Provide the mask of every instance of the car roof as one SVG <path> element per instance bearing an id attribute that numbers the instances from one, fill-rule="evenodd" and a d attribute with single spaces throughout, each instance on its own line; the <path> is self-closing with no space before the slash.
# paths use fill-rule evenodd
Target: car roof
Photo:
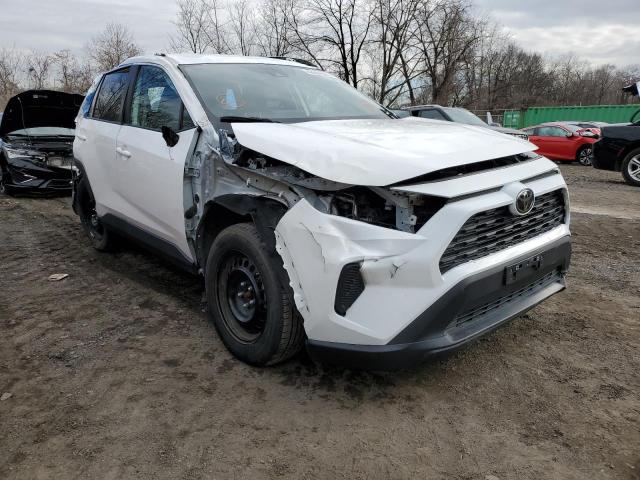
<path id="1" fill-rule="evenodd" d="M 528 128 L 544 126 L 557 126 L 562 127 L 564 124 L 571 123 L 573 122 L 568 122 L 556 121 L 554 122 L 546 122 L 535 125 L 531 127 L 526 127 Z"/>
<path id="2" fill-rule="evenodd" d="M 299 62 L 299 61 L 268 57 L 214 54 L 173 53 L 162 54 L 144 55 L 129 58 L 120 64 L 120 66 L 131 64 L 144 63 L 164 63 L 167 61 L 175 65 L 214 64 L 265 64 L 294 66 L 302 68 L 317 68 Z"/>

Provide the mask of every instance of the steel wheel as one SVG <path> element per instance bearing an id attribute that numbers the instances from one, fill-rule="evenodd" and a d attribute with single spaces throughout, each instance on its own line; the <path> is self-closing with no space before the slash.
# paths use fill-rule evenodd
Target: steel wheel
<path id="1" fill-rule="evenodd" d="M 591 147 L 586 147 L 582 149 L 581 149 L 578 154 L 578 161 L 581 165 L 586 166 L 592 166 L 593 148 Z"/>
<path id="2" fill-rule="evenodd" d="M 98 217 L 95 207 L 95 202 L 92 202 L 87 213 L 87 217 L 86 222 L 88 228 L 87 230 L 92 240 L 99 242 L 103 239 L 104 235 L 104 228 Z"/>
<path id="3" fill-rule="evenodd" d="M 264 332 L 267 316 L 267 302 L 261 274 L 255 264 L 244 254 L 235 251 L 226 256 L 218 275 L 217 300 L 226 326 L 237 340 L 244 343 L 252 343 Z"/>

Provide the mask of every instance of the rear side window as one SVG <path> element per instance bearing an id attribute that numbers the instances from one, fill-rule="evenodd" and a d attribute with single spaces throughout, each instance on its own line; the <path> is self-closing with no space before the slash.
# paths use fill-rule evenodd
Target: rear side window
<path id="1" fill-rule="evenodd" d="M 545 127 L 540 127 L 539 126 L 537 136 L 557 137 L 566 137 L 567 133 L 565 130 L 559 127 L 551 126 Z"/>
<path id="2" fill-rule="evenodd" d="M 136 81 L 131 106 L 131 126 L 154 130 L 160 130 L 164 125 L 176 131 L 188 128 L 193 128 L 193 124 L 172 82 L 166 73 L 161 68 L 152 66 L 141 66 Z"/>
<path id="3" fill-rule="evenodd" d="M 430 109 L 426 110 L 421 110 L 418 115 L 419 117 L 424 118 L 440 120 L 446 120 L 446 119 L 442 113 L 435 109 Z"/>
<path id="4" fill-rule="evenodd" d="M 86 94 L 82 104 L 80 108 L 81 113 L 84 118 L 88 117 L 94 100 L 96 91 L 100 81 L 100 76 L 95 78 Z"/>
<path id="5" fill-rule="evenodd" d="M 123 106 L 127 90 L 129 75 L 129 69 L 126 69 L 106 74 L 103 80 L 94 105 L 92 117 L 101 120 L 119 122 L 122 117 Z"/>

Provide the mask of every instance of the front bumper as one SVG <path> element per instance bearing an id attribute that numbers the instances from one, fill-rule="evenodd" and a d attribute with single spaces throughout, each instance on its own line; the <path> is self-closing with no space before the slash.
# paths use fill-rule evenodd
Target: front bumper
<path id="1" fill-rule="evenodd" d="M 7 193 L 15 195 L 40 195 L 44 196 L 65 195 L 70 195 L 72 190 L 72 171 L 69 169 L 39 165 L 26 159 L 8 161 L 6 167 L 6 171 L 3 175 L 4 185 Z"/>
<path id="2" fill-rule="evenodd" d="M 607 139 L 601 139 L 593 144 L 593 155 L 592 164 L 594 168 L 604 170 L 619 171 L 621 162 L 618 155 L 622 148 L 613 144 Z"/>
<path id="3" fill-rule="evenodd" d="M 529 254 L 463 279 L 413 321 L 387 345 L 363 345 L 321 341 L 309 339 L 306 345 L 312 358 L 322 363 L 337 364 L 353 368 L 375 370 L 393 370 L 412 366 L 431 356 L 454 350 L 495 329 L 532 308 L 547 298 L 565 288 L 565 274 L 569 266 L 571 253 L 570 237 L 565 236 L 534 255 L 540 257 L 540 264 L 526 276 L 505 286 L 505 268 L 529 258 Z"/>

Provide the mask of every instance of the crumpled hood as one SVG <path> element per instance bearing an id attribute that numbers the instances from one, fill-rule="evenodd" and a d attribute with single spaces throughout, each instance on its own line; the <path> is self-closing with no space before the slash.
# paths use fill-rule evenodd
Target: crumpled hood
<path id="1" fill-rule="evenodd" d="M 259 123 L 233 123 L 232 127 L 238 141 L 242 146 L 297 167 L 319 177 L 332 181 L 356 185 L 383 186 L 414 178 L 438 170 L 454 166 L 513 155 L 535 150 L 536 146 L 524 140 L 494 132 L 489 129 L 439 121 L 415 118 L 398 119 L 316 121 L 293 124 Z"/>
<path id="2" fill-rule="evenodd" d="M 0 137 L 17 130 L 40 127 L 58 127 L 74 129 L 76 125 L 74 121 L 84 97 L 80 95 L 48 90 L 28 90 L 13 97 L 8 101 L 0 122 Z"/>

